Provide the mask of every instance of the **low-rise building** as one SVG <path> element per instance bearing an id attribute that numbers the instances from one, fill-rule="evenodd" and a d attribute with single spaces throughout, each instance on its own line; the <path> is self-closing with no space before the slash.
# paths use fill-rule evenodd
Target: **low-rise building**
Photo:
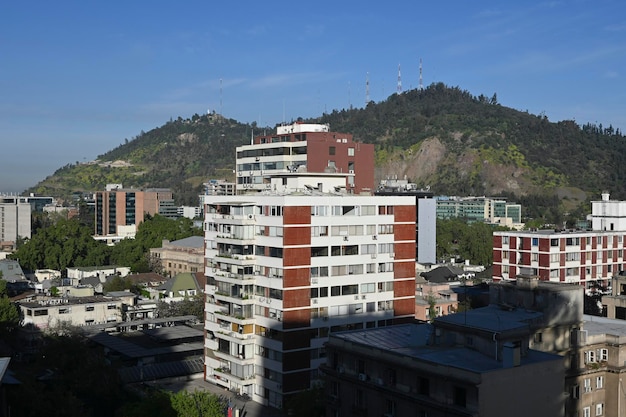
<path id="1" fill-rule="evenodd" d="M 430 282 L 419 276 L 416 280 L 416 306 L 415 317 L 419 320 L 424 321 L 428 321 L 434 318 L 442 315 L 453 314 L 458 310 L 458 301 L 457 294 L 451 288 L 451 283 L 447 282 L 437 283 L 439 282 Z"/>
<path id="2" fill-rule="evenodd" d="M 70 285 L 78 285 L 82 279 L 90 277 L 105 277 L 113 275 L 118 275 L 122 277 L 125 277 L 130 274 L 130 267 L 111 265 L 106 266 L 78 267 L 67 268 L 67 277 L 70 281 Z"/>
<path id="3" fill-rule="evenodd" d="M 42 330 L 58 327 L 65 324 L 76 326 L 83 326 L 119 322 L 123 320 L 123 300 L 116 297 L 93 296 L 89 297 L 45 297 L 41 296 L 27 302 L 19 303 L 22 315 L 22 325 L 30 325 Z"/>
<path id="4" fill-rule="evenodd" d="M 193 273 L 204 270 L 204 238 L 201 236 L 192 236 L 187 238 L 169 242 L 171 241 L 163 239 L 161 248 L 154 248 L 150 249 L 150 256 L 156 269 L 160 270 L 163 274 L 171 277 L 181 273 Z"/>
<path id="5" fill-rule="evenodd" d="M 181 273 L 170 279 L 156 289 L 159 299 L 168 303 L 181 301 L 187 298 L 190 298 L 202 293 L 202 288 L 196 277 L 196 274 L 188 273 Z"/>

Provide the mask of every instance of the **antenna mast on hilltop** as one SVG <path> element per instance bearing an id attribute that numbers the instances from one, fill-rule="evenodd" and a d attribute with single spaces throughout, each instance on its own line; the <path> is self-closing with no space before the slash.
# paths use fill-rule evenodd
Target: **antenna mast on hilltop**
<path id="1" fill-rule="evenodd" d="M 399 63 L 398 68 L 398 74 L 397 89 L 397 93 L 400 94 L 402 93 L 402 89 L 401 74 L 401 68 Z"/>
<path id="2" fill-rule="evenodd" d="M 419 66 L 419 87 L 418 85 L 419 90 L 423 90 L 424 87 L 423 86 L 422 67 L 422 60 L 420 57 Z"/>
<path id="3" fill-rule="evenodd" d="M 220 78 L 220 115 L 223 115 L 222 108 L 222 78 Z"/>
<path id="4" fill-rule="evenodd" d="M 369 82 L 369 72 L 367 72 L 366 75 L 366 97 L 365 104 L 366 108 L 367 106 L 370 101 L 370 97 Z"/>

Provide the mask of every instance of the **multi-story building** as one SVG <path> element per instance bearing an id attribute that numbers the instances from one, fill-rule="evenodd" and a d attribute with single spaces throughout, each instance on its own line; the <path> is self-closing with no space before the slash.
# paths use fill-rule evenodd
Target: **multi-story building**
<path id="1" fill-rule="evenodd" d="M 335 187 L 310 187 L 309 193 L 263 193 L 225 197 L 205 195 L 206 285 L 206 380 L 248 395 L 258 402 L 280 408 L 287 395 L 309 388 L 318 378 L 318 366 L 325 361 L 325 343 L 330 332 L 345 329 L 374 328 L 413 319 L 415 310 L 415 202 L 412 196 L 369 196 L 322 192 L 320 188 L 333 191 Z M 324 182 L 323 178 L 285 178 L 297 189 L 302 181 Z"/>
<path id="2" fill-rule="evenodd" d="M 437 218 L 441 219 L 460 218 L 467 220 L 469 222 L 484 222 L 492 224 L 500 224 L 508 227 L 517 228 L 523 226 L 521 222 L 521 205 L 507 202 L 506 200 L 486 197 L 467 197 L 445 196 L 436 196 L 436 208 Z"/>
<path id="3" fill-rule="evenodd" d="M 172 193 L 170 189 L 125 189 L 120 186 L 119 188 L 109 187 L 104 191 L 96 192 L 95 201 L 95 236 L 117 239 L 128 237 L 134 237 L 138 226 L 144 219 L 146 214 L 152 215 L 168 212 L 173 206 Z M 177 208 L 173 207 L 173 214 L 177 214 Z"/>
<path id="4" fill-rule="evenodd" d="M 268 190 L 272 187 L 270 177 L 287 172 L 332 173 L 344 174 L 345 181 L 344 185 L 349 194 L 374 190 L 374 144 L 354 142 L 351 134 L 331 132 L 328 125 L 295 123 L 288 126 L 278 126 L 275 134 L 255 137 L 250 145 L 236 147 L 236 173 L 237 193 Z"/>
<path id="5" fill-rule="evenodd" d="M 210 195 L 236 195 L 236 184 L 232 182 L 228 182 L 223 180 L 212 179 L 205 183 L 204 184 L 205 194 Z"/>
<path id="6" fill-rule="evenodd" d="M 21 238 L 26 238 L 30 239 L 31 235 L 31 204 L 27 201 L 27 197 L 0 195 L 0 249 L 15 249 L 17 240 Z"/>
<path id="7" fill-rule="evenodd" d="M 69 324 L 75 326 L 84 326 L 119 322 L 123 321 L 123 299 L 115 297 L 90 296 L 86 297 L 41 297 L 35 301 L 19 303 L 23 325 L 31 325 L 41 330 L 45 330 L 49 328 L 54 328 L 63 324 Z"/>
<path id="8" fill-rule="evenodd" d="M 150 248 L 150 256 L 153 261 L 153 270 L 158 270 L 163 274 L 170 277 L 180 273 L 193 273 L 204 270 L 204 238 L 200 236 L 193 236 L 186 238 L 170 242 L 169 240 L 162 240 L 162 248 Z"/>
<path id="9" fill-rule="evenodd" d="M 408 324 L 375 329 L 356 330 L 331 334 L 327 346 L 327 360 L 320 370 L 326 375 L 327 415 L 422 416 L 479 416 L 483 417 L 509 415 L 564 416 L 564 394 L 565 361 L 563 356 L 528 347 L 533 334 L 549 323 L 541 312 L 524 308 L 525 303 L 532 303 L 534 295 L 539 301 L 534 307 L 546 308 L 579 298 L 573 292 L 561 287 L 558 292 L 530 287 L 517 294 L 517 304 L 507 304 L 509 297 L 506 289 L 493 292 L 494 304 L 483 308 L 436 318 L 432 324 Z M 559 345 L 561 329 L 573 325 L 567 320 L 567 324 L 561 325 L 550 324 L 545 340 Z M 573 309 L 565 315 L 573 314 L 574 320 L 580 311 Z M 582 292 L 576 292 L 579 297 L 582 310 Z"/>
<path id="10" fill-rule="evenodd" d="M 592 202 L 591 231 L 575 230 L 558 231 L 552 230 L 524 231 L 498 231 L 493 233 L 493 280 L 503 280 L 514 279 L 518 274 L 525 273 L 538 276 L 541 280 L 557 282 L 579 283 L 589 288 L 598 284 L 606 287 L 613 275 L 626 268 L 624 257 L 624 249 L 626 245 L 626 219 L 622 213 L 626 213 L 626 202 L 610 201 L 608 194 L 603 194 L 602 201 Z"/>
<path id="11" fill-rule="evenodd" d="M 416 184 L 410 183 L 406 180 L 390 179 L 381 181 L 375 194 L 378 195 L 409 195 L 415 197 L 416 215 L 416 261 L 421 264 L 436 264 L 436 201 L 433 197 L 433 193 L 428 190 L 421 190 L 417 188 Z"/>
<path id="12" fill-rule="evenodd" d="M 432 324 L 393 326 L 385 328 L 332 333 L 327 348 L 327 362 L 321 369 L 327 377 L 326 384 L 328 415 L 385 415 L 471 416 L 528 415 L 579 417 L 584 416 L 618 416 L 624 414 L 623 393 L 621 376 L 626 370 L 623 359 L 626 354 L 626 328 L 620 321 L 583 315 L 583 290 L 580 286 L 542 282 L 535 277 L 519 276 L 516 281 L 491 284 L 489 306 L 459 313 L 435 318 Z"/>
<path id="13" fill-rule="evenodd" d="M 443 315 L 452 314 L 456 312 L 458 308 L 458 299 L 457 295 L 451 288 L 451 282 L 430 282 L 421 277 L 416 277 L 416 299 L 415 318 L 422 321 L 429 321 L 439 316 Z"/>

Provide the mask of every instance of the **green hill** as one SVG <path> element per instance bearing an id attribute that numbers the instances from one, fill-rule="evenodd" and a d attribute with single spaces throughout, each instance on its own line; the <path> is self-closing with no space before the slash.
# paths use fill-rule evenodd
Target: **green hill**
<path id="1" fill-rule="evenodd" d="M 439 83 L 422 90 L 413 90 L 378 103 L 369 103 L 366 108 L 335 111 L 307 121 L 330 124 L 332 131 L 353 133 L 355 140 L 376 144 L 376 180 L 392 176 L 405 177 L 423 187 L 428 186 L 437 194 L 506 196 L 526 206 L 526 214 L 533 217 L 557 217 L 558 211 L 572 211 L 579 207 L 585 209 L 588 198 L 598 198 L 601 191 L 609 190 L 613 198 L 626 199 L 626 141 L 618 129 L 587 124 L 582 127 L 572 121 L 550 122 L 544 115 L 534 115 L 499 105 L 496 97 L 474 96 L 466 91 Z M 172 120 L 123 144 L 99 157 L 95 163 L 65 166 L 28 191 L 63 197 L 77 191 L 101 190 L 106 183 L 122 183 L 128 187 L 171 187 L 179 204 L 195 204 L 203 182 L 211 178 L 233 179 L 235 147 L 249 142 L 251 135 L 262 133 L 260 128 L 215 115 L 195 115 L 190 119 Z"/>

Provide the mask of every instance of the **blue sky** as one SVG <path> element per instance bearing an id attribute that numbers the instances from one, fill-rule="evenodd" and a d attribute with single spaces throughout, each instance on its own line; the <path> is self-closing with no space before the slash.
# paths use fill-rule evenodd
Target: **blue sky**
<path id="1" fill-rule="evenodd" d="M 403 90 L 417 87 L 419 83 L 419 59 L 423 59 L 423 84 L 439 82 L 491 97 L 496 92 L 500 104 L 535 114 L 545 113 L 551 121 L 572 119 L 581 124 L 589 122 L 626 129 L 626 4 L 620 0 L 525 2 L 478 1 L 389 1 L 383 2 L 329 1 L 304 2 L 122 1 L 55 1 L 4 2 L 0 9 L 0 192 L 21 192 L 68 163 L 91 160 L 131 138 L 180 116 L 184 118 L 212 109 L 236 120 L 273 126 L 285 119 L 318 116 L 325 111 L 365 105 L 365 81 L 369 72 L 370 99 L 379 102 L 396 91 L 400 64 Z"/>

